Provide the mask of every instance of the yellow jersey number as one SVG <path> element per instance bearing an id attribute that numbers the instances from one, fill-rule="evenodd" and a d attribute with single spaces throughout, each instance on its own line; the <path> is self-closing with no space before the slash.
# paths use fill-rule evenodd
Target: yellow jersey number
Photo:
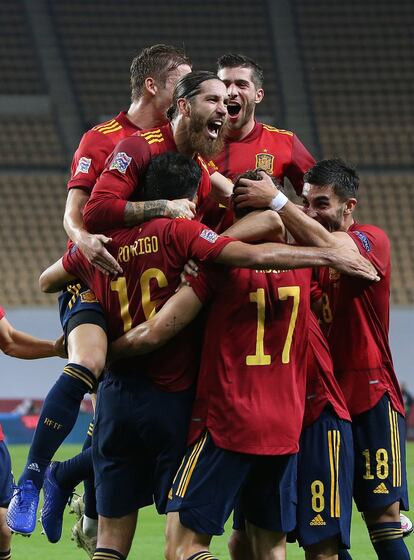
<path id="1" fill-rule="evenodd" d="M 252 366 L 271 365 L 271 355 L 265 354 L 264 345 L 265 321 L 266 304 L 264 288 L 258 288 L 256 291 L 249 294 L 250 302 L 256 304 L 257 309 L 256 349 L 255 354 L 246 356 L 246 365 Z M 290 286 L 288 287 L 278 287 L 278 295 L 280 300 L 285 301 L 290 297 L 293 298 L 293 305 L 286 337 L 282 352 L 282 363 L 286 364 L 290 362 L 290 351 L 297 318 L 300 299 L 300 286 Z"/>

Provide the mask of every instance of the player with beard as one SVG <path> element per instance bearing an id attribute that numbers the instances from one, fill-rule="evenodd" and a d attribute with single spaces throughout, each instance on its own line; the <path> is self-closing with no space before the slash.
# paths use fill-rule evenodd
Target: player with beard
<path id="1" fill-rule="evenodd" d="M 224 127 L 227 116 L 227 94 L 225 85 L 213 72 L 199 71 L 187 74 L 178 81 L 173 96 L 173 103 L 168 114 L 172 122 L 162 127 L 141 131 L 120 142 L 116 147 L 104 171 L 96 184 L 84 210 L 84 220 L 89 232 L 104 231 L 118 227 L 130 227 L 155 216 L 150 202 L 143 207 L 139 201 L 143 175 L 151 158 L 161 153 L 169 151 L 177 152 L 194 158 L 203 171 L 197 195 L 197 217 L 201 219 L 207 199 L 210 195 L 211 187 L 210 175 L 204 157 L 209 158 L 223 147 Z M 228 181 L 223 178 L 222 184 L 217 184 L 211 193 L 220 200 L 228 201 L 231 191 Z"/>
<path id="2" fill-rule="evenodd" d="M 390 275 L 390 243 L 385 233 L 376 226 L 357 223 L 353 217 L 358 195 L 359 179 L 355 171 L 339 159 L 319 161 L 305 176 L 303 198 L 306 215 L 276 190 L 269 180 L 254 182 L 245 181 L 235 202 L 242 206 L 255 204 L 258 188 L 265 204 L 274 206 L 288 229 L 298 242 L 323 247 L 347 246 L 368 258 L 378 271 L 381 280 L 375 283 L 352 279 L 324 268 L 317 273 L 321 291 L 321 320 L 326 332 L 333 360 L 335 373 L 345 397 L 352 419 L 355 455 L 354 499 L 359 510 L 363 513 L 373 546 L 380 560 L 406 560 L 410 556 L 403 540 L 399 509 L 408 510 L 407 483 L 405 465 L 405 429 L 403 401 L 394 369 L 388 340 Z"/>
<path id="3" fill-rule="evenodd" d="M 158 353 L 141 360 L 134 359 L 113 363 L 109 374 L 100 386 L 93 450 L 97 484 L 98 511 L 100 516 L 97 557 L 123 558 L 127 554 L 135 527 L 137 509 L 151 502 L 154 491 L 158 507 L 162 512 L 180 451 L 185 442 L 187 414 L 191 405 L 191 388 L 197 364 L 197 345 L 192 342 L 196 329 L 191 329 L 162 353 Z M 198 222 L 160 219 L 150 221 L 138 227 L 112 231 L 111 252 L 122 265 L 125 274 L 113 280 L 95 270 L 77 250 L 70 251 L 64 258 L 64 266 L 71 273 L 77 275 L 94 290 L 108 317 L 109 339 L 114 339 L 152 315 L 175 290 L 179 283 L 181 269 L 188 257 L 192 256 L 233 265 L 258 266 L 302 266 L 325 258 L 319 250 L 287 247 L 273 244 L 252 246 L 219 236 Z M 145 193 L 148 200 L 158 199 L 161 191 L 169 200 L 178 194 L 192 198 L 197 190 L 202 171 L 195 161 L 180 154 L 162 153 L 151 160 L 146 173 Z M 42 287 L 49 275 L 62 270 L 62 263 L 58 262 L 42 276 Z"/>
<path id="4" fill-rule="evenodd" d="M 52 457 L 74 425 L 84 394 L 93 390 L 105 363 L 107 347 L 106 328 L 102 310 L 93 293 L 79 282 L 73 282 L 64 291 L 59 300 L 61 320 L 67 343 L 69 361 L 60 376 L 47 395 L 28 455 L 26 465 L 19 479 L 19 487 L 9 509 L 8 520 L 12 531 L 28 535 L 33 531 L 36 523 L 36 511 L 44 476 L 54 476 L 47 468 Z M 64 226 L 69 237 L 98 269 L 107 273 L 122 272 L 121 267 L 104 247 L 109 239 L 101 235 L 92 235 L 86 231 L 83 220 L 83 208 L 98 177 L 104 168 L 106 159 L 120 140 L 143 128 L 167 123 L 166 112 L 171 103 L 173 89 L 178 78 L 191 71 L 190 62 L 182 50 L 168 45 L 158 44 L 144 49 L 133 59 L 130 70 L 131 94 L 131 103 L 128 111 L 123 111 L 109 121 L 96 125 L 84 134 L 73 158 L 64 219 Z M 151 203 L 152 215 L 175 217 L 179 215 L 193 216 L 193 205 L 188 201 L 168 201 L 167 206 L 164 200 L 157 205 L 156 200 Z M 86 530 L 93 529 L 97 522 L 97 517 L 92 500 L 86 500 Z M 46 529 L 46 535 L 53 543 L 55 531 Z M 92 484 L 87 482 L 86 496 L 90 496 Z M 90 436 L 85 444 L 90 444 Z M 26 507 L 29 499 L 31 507 Z"/>
<path id="5" fill-rule="evenodd" d="M 212 184 L 216 179 L 216 171 L 233 181 L 248 169 L 261 168 L 282 183 L 285 177 L 289 179 L 298 195 L 302 193 L 303 181 L 303 174 L 316 162 L 294 132 L 283 130 L 256 121 L 255 116 L 256 107 L 264 99 L 263 79 L 263 69 L 253 60 L 241 54 L 226 53 L 217 60 L 217 74 L 226 85 L 229 98 L 227 107 L 228 117 L 224 149 L 208 163 L 212 173 Z M 216 203 L 211 202 L 204 220 L 218 231 L 222 231 L 231 225 L 233 218 L 231 210 L 227 210 Z"/>

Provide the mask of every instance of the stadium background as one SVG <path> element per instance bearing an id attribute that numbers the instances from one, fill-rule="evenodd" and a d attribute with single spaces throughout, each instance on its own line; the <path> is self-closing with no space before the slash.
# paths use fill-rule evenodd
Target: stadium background
<path id="1" fill-rule="evenodd" d="M 412 198 L 414 174 L 414 51 L 413 47 L 414 5 L 411 0 L 276 0 L 155 0 L 151 2 L 123 0 L 1 0 L 0 5 L 0 183 L 1 272 L 0 299 L 13 325 L 41 337 L 55 338 L 60 333 L 55 297 L 40 294 L 36 282 L 41 271 L 63 253 L 66 239 L 62 223 L 70 159 L 84 130 L 129 106 L 129 62 L 142 47 L 162 41 L 184 47 L 197 69 L 214 69 L 216 57 L 228 51 L 245 53 L 264 67 L 266 97 L 256 112 L 261 121 L 295 131 L 316 158 L 340 155 L 358 167 L 361 177 L 360 220 L 380 225 L 391 237 L 393 268 L 391 299 L 391 343 L 398 375 L 414 394 L 414 258 L 414 216 Z M 0 356 L 2 378 L 1 411 L 11 411 L 23 398 L 42 399 L 63 366 L 58 359 L 24 362 Z"/>

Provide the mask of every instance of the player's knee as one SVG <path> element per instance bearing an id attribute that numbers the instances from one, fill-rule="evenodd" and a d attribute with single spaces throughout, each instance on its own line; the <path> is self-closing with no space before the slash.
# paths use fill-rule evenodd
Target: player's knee
<path id="1" fill-rule="evenodd" d="M 102 372 L 105 365 L 106 357 L 105 353 L 99 349 L 91 348 L 88 355 L 87 353 L 76 352 L 69 356 L 69 361 L 76 364 L 80 365 L 88 369 L 95 377 L 97 379 L 99 378 Z"/>
<path id="2" fill-rule="evenodd" d="M 176 549 L 172 542 L 167 538 L 165 542 L 164 553 L 165 560 L 175 560 L 176 558 Z"/>
<path id="3" fill-rule="evenodd" d="M 394 503 L 382 508 L 379 508 L 375 510 L 364 512 L 364 519 L 367 526 L 373 525 L 379 523 L 385 523 L 400 522 L 400 502 L 394 502 Z"/>

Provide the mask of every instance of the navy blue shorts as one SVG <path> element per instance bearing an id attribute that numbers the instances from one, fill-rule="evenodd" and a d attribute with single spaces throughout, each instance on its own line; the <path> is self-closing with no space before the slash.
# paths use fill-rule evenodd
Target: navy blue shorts
<path id="1" fill-rule="evenodd" d="M 102 328 L 106 333 L 107 331 L 105 318 L 103 310 L 94 293 L 84 284 L 80 282 L 67 284 L 66 288 L 58 298 L 59 306 L 60 320 L 66 340 L 71 331 L 77 326 L 81 324 L 96 324 Z"/>
<path id="2" fill-rule="evenodd" d="M 302 431 L 298 461 L 298 493 L 297 524 L 295 535 L 300 545 L 306 547 L 315 544 L 337 535 L 340 548 L 349 548 L 352 504 L 354 457 L 351 422 L 340 419 L 331 408 L 327 407 L 316 421 Z"/>
<path id="3" fill-rule="evenodd" d="M 11 465 L 11 460 L 9 452 L 7 447 L 4 441 L 0 441 L 0 466 L 1 464 L 0 473 L 0 507 L 7 508 L 9 504 L 12 497 L 13 491 L 13 477 Z"/>
<path id="4" fill-rule="evenodd" d="M 385 394 L 377 404 L 377 405 L 368 411 L 354 417 L 352 424 L 354 441 L 355 459 L 354 498 L 359 511 L 369 511 L 385 507 L 399 501 L 402 510 L 408 510 L 408 497 L 406 471 L 405 442 L 405 418 L 392 409 L 389 397 Z"/>
<path id="5" fill-rule="evenodd" d="M 209 434 L 205 432 L 194 445 L 188 449 L 173 483 L 167 507 L 167 512 L 178 511 L 183 525 L 198 533 L 218 536 L 224 532 L 224 526 L 238 499 L 247 520 L 258 527 L 269 531 L 288 532 L 295 526 L 296 508 L 296 481 L 297 455 L 273 456 L 261 456 L 234 452 L 216 447 Z"/>
<path id="6" fill-rule="evenodd" d="M 97 511 L 102 516 L 119 518 L 155 502 L 158 512 L 164 514 L 168 492 L 185 450 L 188 427 L 194 396 L 193 388 L 178 393 L 162 391 L 146 377 L 139 374 L 120 379 L 109 373 L 99 385 L 92 444 L 97 504 Z"/>

